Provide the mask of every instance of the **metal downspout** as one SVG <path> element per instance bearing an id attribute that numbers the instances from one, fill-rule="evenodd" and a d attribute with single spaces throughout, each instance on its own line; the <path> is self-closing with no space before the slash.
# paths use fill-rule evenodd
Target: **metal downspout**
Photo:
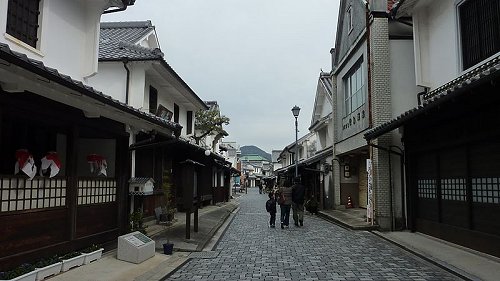
<path id="1" fill-rule="evenodd" d="M 125 104 L 128 105 L 129 97 L 129 93 L 130 75 L 130 70 L 127 65 L 129 61 L 128 62 L 128 58 L 124 58 L 126 57 L 122 58 L 122 61 L 127 74 L 126 75 L 126 87 L 125 100 Z"/>
<path id="2" fill-rule="evenodd" d="M 368 107 L 369 127 L 372 127 L 373 120 L 372 119 L 372 114 L 371 93 L 371 63 L 370 50 L 371 46 L 370 41 L 370 12 L 368 5 L 368 0 L 365 7 L 366 9 L 365 15 L 366 27 L 365 25 L 366 30 L 367 52 L 367 89 Z"/>
<path id="3" fill-rule="evenodd" d="M 393 192 L 394 194 L 393 188 L 392 171 L 391 152 L 390 150 L 386 152 L 388 152 L 389 170 L 389 175 L 390 193 L 390 211 L 391 227 L 391 231 L 394 231 L 394 217 L 393 198 Z"/>

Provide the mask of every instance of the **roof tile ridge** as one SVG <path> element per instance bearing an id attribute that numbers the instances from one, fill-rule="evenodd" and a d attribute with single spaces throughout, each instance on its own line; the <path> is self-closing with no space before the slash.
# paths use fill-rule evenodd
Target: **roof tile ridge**
<path id="1" fill-rule="evenodd" d="M 151 49 L 151 48 L 144 47 L 139 45 L 120 40 L 119 42 L 118 40 L 118 47 L 121 48 L 125 48 L 131 51 L 138 52 L 144 54 L 152 54 L 158 56 L 162 58 L 164 57 L 164 53 L 158 48 Z"/>

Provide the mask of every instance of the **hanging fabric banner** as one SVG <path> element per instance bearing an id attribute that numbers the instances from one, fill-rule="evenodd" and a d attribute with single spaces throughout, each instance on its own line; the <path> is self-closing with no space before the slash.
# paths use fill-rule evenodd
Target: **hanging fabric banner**
<path id="1" fill-rule="evenodd" d="M 366 159 L 367 183 L 367 220 L 372 219 L 373 219 L 373 200 L 372 202 L 373 196 L 373 177 L 372 164 L 372 160 L 370 159 Z"/>
<path id="2" fill-rule="evenodd" d="M 97 176 L 102 175 L 107 176 L 107 172 L 106 171 L 107 167 L 107 163 L 105 158 L 103 156 L 96 154 L 90 154 L 87 156 L 87 160 L 90 165 L 90 171 L 92 174 L 96 174 Z"/>
<path id="3" fill-rule="evenodd" d="M 31 180 L 33 179 L 36 174 L 37 170 L 34 160 L 32 156 L 28 151 L 27 149 L 18 149 L 15 154 L 16 160 L 15 166 L 14 168 L 15 170 L 14 174 L 18 174 L 20 170 L 24 172 L 29 178 Z"/>
<path id="4" fill-rule="evenodd" d="M 49 178 L 51 178 L 58 174 L 60 170 L 61 166 L 61 162 L 56 152 L 51 151 L 50 153 L 49 151 L 45 157 L 41 159 L 41 163 L 40 176 L 47 172 L 47 171 L 50 167 L 50 173 Z"/>

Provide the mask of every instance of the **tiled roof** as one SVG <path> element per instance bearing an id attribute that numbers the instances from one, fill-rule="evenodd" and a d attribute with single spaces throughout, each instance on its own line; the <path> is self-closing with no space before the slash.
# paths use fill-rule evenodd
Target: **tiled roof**
<path id="1" fill-rule="evenodd" d="M 143 47 L 137 44 L 142 38 L 155 29 L 150 21 L 139 21 L 137 22 L 105 22 L 101 23 L 101 30 L 99 44 L 99 61 L 120 61 L 125 59 L 129 61 L 149 61 L 151 60 L 158 61 L 186 88 L 205 109 L 209 108 L 183 80 L 164 59 L 164 55 L 160 49 L 154 49 Z"/>
<path id="2" fill-rule="evenodd" d="M 101 30 L 100 39 L 110 39 L 114 41 L 120 41 L 127 42 L 132 44 L 136 44 L 141 39 L 149 33 L 154 30 L 154 26 L 152 25 L 151 21 L 140 21 L 132 22 L 134 21 L 124 22 L 102 22 L 100 25 L 100 32 Z"/>
<path id="3" fill-rule="evenodd" d="M 332 96 L 333 88 L 330 75 L 331 74 L 327 73 L 322 72 L 320 75 L 320 79 L 326 90 L 328 94 L 328 95 Z"/>
<path id="4" fill-rule="evenodd" d="M 364 135 L 365 139 L 369 140 L 375 138 L 401 126 L 406 122 L 435 107 L 452 97 L 465 92 L 468 89 L 473 87 L 477 84 L 483 82 L 492 77 L 500 75 L 500 56 L 498 56 L 493 59 L 485 63 L 436 89 L 428 93 L 423 96 L 423 104 L 408 111 L 407 111 L 396 118 L 381 125 L 367 131 Z"/>
<path id="5" fill-rule="evenodd" d="M 138 44 L 140 40 L 154 29 L 150 21 L 144 21 L 142 22 L 105 22 L 101 23 L 101 28 L 99 44 L 99 60 L 119 60 L 123 58 L 126 58 L 130 60 L 148 60 L 163 59 L 163 53 L 158 49 L 152 49 L 143 47 Z"/>
<path id="6" fill-rule="evenodd" d="M 141 111 L 119 101 L 114 99 L 110 96 L 106 95 L 101 92 L 96 90 L 89 86 L 84 84 L 80 81 L 72 79 L 70 76 L 59 73 L 57 69 L 51 68 L 44 65 L 43 62 L 29 58 L 24 54 L 12 51 L 7 44 L 0 43 L 0 59 L 2 59 L 50 80 L 65 86 L 84 95 L 109 105 L 121 111 L 127 112 L 140 118 L 173 130 L 183 128 L 178 124 L 161 118 L 146 112 Z"/>
<path id="7" fill-rule="evenodd" d="M 129 183 L 134 184 L 144 184 L 150 181 L 154 183 L 155 182 L 152 178 L 144 177 L 134 177 L 129 179 Z"/>

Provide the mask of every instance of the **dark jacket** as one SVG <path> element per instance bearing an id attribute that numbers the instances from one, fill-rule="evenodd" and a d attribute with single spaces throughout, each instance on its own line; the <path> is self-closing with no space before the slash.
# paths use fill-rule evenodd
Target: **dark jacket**
<path id="1" fill-rule="evenodd" d="M 299 183 L 298 184 L 294 184 L 292 187 L 292 202 L 296 204 L 304 204 L 305 198 L 305 186 Z"/>
<path id="2" fill-rule="evenodd" d="M 276 209 L 276 200 L 274 198 L 270 198 L 270 200 L 269 198 L 267 202 L 266 200 L 266 208 L 267 212 L 271 213 L 275 213 L 277 212 Z"/>

